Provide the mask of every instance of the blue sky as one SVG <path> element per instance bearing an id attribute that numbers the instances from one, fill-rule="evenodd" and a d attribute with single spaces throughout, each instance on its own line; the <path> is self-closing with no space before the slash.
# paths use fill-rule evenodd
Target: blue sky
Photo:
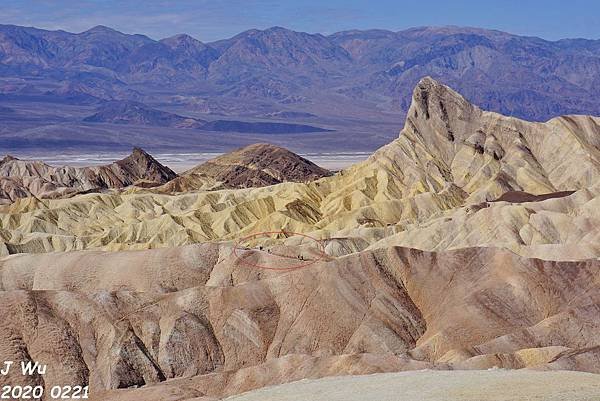
<path id="1" fill-rule="evenodd" d="M 157 39 L 180 33 L 187 33 L 203 41 L 210 41 L 229 37 L 250 28 L 265 28 L 276 25 L 300 31 L 328 34 L 342 30 L 377 28 L 396 30 L 425 25 L 457 25 L 499 29 L 513 33 L 553 39 L 579 37 L 600 39 L 600 0 L 541 1 L 511 0 L 495 1 L 451 0 L 443 1 L 433 0 L 407 1 L 397 0 L 369 1 L 347 0 L 183 0 L 177 1 L 155 0 L 0 0 L 0 23 L 33 26 L 49 29 L 62 29 L 78 33 L 96 25 L 106 25 L 127 33 L 142 33 Z"/>

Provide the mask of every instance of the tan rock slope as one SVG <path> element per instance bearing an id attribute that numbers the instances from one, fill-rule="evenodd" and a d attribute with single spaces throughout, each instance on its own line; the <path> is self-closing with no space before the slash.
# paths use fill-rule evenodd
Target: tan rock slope
<path id="1" fill-rule="evenodd" d="M 294 153 L 276 145 L 258 143 L 250 145 L 236 150 L 213 159 L 183 173 L 180 177 L 157 189 L 157 191 L 164 193 L 186 192 L 201 189 L 215 189 L 261 187 L 287 182 L 308 182 L 332 175 L 329 171 Z"/>
<path id="2" fill-rule="evenodd" d="M 325 376 L 429 369 L 486 369 L 496 367 L 516 369 L 600 371 L 600 298 L 599 261 L 551 262 L 519 257 L 512 253 L 491 248 L 473 248 L 434 254 L 400 247 L 364 252 L 317 262 L 307 268 L 288 271 L 269 271 L 253 268 L 245 262 L 253 259 L 267 265 L 282 264 L 278 256 L 263 250 L 247 250 L 238 258 L 227 244 L 203 244 L 177 248 L 109 253 L 87 251 L 41 255 L 14 255 L 0 261 L 1 284 L 0 356 L 8 360 L 35 360 L 50 364 L 53 373 L 43 376 L 46 387 L 63 383 L 90 384 L 93 394 L 101 400 L 178 400 L 204 396 L 219 397 L 278 383 Z M 0 378 L 6 384 L 31 384 L 42 378 L 18 375 Z M 104 391 L 149 384 L 144 389 L 113 392 Z"/>
<path id="3" fill-rule="evenodd" d="M 388 237 L 393 244 L 432 250 L 491 245 L 505 247 L 524 255 L 557 258 L 550 249 L 555 246 L 570 259 L 598 257 L 598 178 L 600 174 L 600 119 L 581 116 L 558 117 L 545 123 L 532 123 L 480 110 L 447 87 L 426 77 L 417 85 L 405 127 L 397 140 L 379 150 L 367 160 L 333 176 L 308 183 L 286 183 L 260 188 L 191 192 L 173 195 L 146 192 L 83 195 L 72 199 L 49 200 L 42 203 L 24 199 L 2 208 L 0 236 L 11 252 L 42 252 L 52 250 L 97 249 L 142 249 L 234 238 L 260 231 L 288 230 L 333 239 L 328 251 L 338 255 L 362 249 Z M 505 193 L 516 191 L 537 195 L 566 191 L 577 191 L 570 196 L 527 203 L 493 202 Z"/>
<path id="4" fill-rule="evenodd" d="M 122 188 L 133 184 L 146 185 L 160 185 L 173 179 L 177 176 L 173 171 L 162 165 L 146 152 L 139 148 L 134 148 L 132 154 L 125 158 L 109 165 L 104 166 L 79 168 L 73 167 L 56 167 L 50 166 L 40 161 L 24 161 L 8 156 L 0 161 L 0 204 L 13 202 L 18 199 L 27 197 L 54 198 L 68 196 L 87 191 L 97 191 L 116 188 Z"/>

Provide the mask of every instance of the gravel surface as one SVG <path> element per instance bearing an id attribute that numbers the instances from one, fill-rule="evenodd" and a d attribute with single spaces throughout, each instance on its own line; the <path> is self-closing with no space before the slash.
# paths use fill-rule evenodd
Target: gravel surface
<path id="1" fill-rule="evenodd" d="M 548 372 L 526 371 L 489 370 L 487 371 L 425 371 L 357 376 L 334 377 L 317 380 L 305 380 L 262 389 L 231 397 L 226 399 L 232 401 L 352 401 L 475 401 L 596 401 L 600 400 L 600 375 L 578 372 L 562 371 Z"/>

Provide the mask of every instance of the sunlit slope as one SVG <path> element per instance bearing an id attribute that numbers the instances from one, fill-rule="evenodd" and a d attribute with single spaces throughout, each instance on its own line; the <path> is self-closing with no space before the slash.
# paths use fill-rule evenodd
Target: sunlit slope
<path id="1" fill-rule="evenodd" d="M 415 225 L 450 217 L 448 213 L 495 199 L 509 191 L 524 191 L 535 195 L 565 190 L 586 190 L 574 208 L 580 211 L 586 224 L 594 224 L 597 214 L 593 207 L 597 193 L 592 187 L 600 175 L 600 119 L 584 116 L 559 117 L 546 123 L 532 123 L 481 110 L 447 87 L 425 77 L 415 88 L 412 103 L 405 126 L 398 139 L 373 154 L 369 159 L 333 176 L 310 183 L 287 183 L 261 188 L 194 192 L 183 194 L 158 194 L 151 191 L 132 193 L 80 195 L 71 199 L 53 200 L 22 199 L 1 208 L 0 222 L 1 252 L 6 253 L 80 249 L 141 249 L 236 238 L 257 231 L 285 230 L 312 234 L 322 238 L 349 238 L 351 243 L 337 248 L 342 253 L 357 247 L 356 240 L 371 244 L 392 234 L 403 233 L 408 238 Z M 474 228 L 462 233 L 461 237 L 473 237 L 463 242 L 469 246 L 493 243 L 498 232 L 493 227 L 497 220 L 518 231 L 525 225 L 524 206 L 515 206 L 519 211 L 503 212 L 467 217 Z M 577 225 L 569 205 L 546 215 L 551 227 Z M 561 243 L 565 238 L 549 235 L 528 235 L 531 243 Z M 446 248 L 442 239 L 431 242 L 411 241 L 410 246 L 428 248 Z M 487 224 L 492 226 L 487 237 L 478 242 L 479 235 L 471 234 Z M 435 235 L 445 238 L 457 237 L 453 231 L 440 228 Z M 521 220 L 514 224 L 512 213 L 517 213 Z M 509 242 L 520 241 L 516 235 Z"/>

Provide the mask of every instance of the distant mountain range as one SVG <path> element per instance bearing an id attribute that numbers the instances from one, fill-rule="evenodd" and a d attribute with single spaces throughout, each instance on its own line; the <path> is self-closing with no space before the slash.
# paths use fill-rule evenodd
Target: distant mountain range
<path id="1" fill-rule="evenodd" d="M 543 121 L 560 114 L 600 114 L 600 40 L 572 39 L 552 41 L 475 28 L 443 27 L 424 27 L 395 32 L 380 30 L 338 32 L 328 36 L 298 32 L 279 27 L 243 32 L 231 38 L 206 44 L 184 34 L 156 41 L 145 36 L 125 34 L 101 25 L 79 34 L 0 24 L 0 99 L 10 110 L 24 111 L 23 103 L 35 105 L 37 111 L 52 115 L 55 103 L 68 104 L 72 111 L 57 121 L 46 120 L 46 125 L 74 125 L 89 115 L 89 107 L 115 101 L 137 102 L 143 105 L 200 120 L 220 120 L 224 116 L 302 123 L 307 118 L 323 129 L 349 133 L 352 138 L 339 146 L 350 148 L 374 148 L 391 139 L 409 106 L 411 90 L 421 77 L 428 75 L 454 87 L 474 103 L 487 109 L 526 119 Z M 23 115 L 2 113 L 0 119 L 6 123 L 0 135 L 13 138 L 5 143 L 21 143 L 22 132 L 39 132 L 44 120 L 28 121 Z M 323 143 L 335 142 L 338 134 L 330 133 L 319 138 L 316 146 L 303 142 L 301 146 L 323 148 Z M 43 133 L 51 137 L 57 131 L 46 126 Z M 147 123 L 162 119 L 163 114 L 147 118 Z M 222 146 L 240 145 L 238 138 Z M 383 128 L 373 125 L 373 120 L 387 125 Z M 251 134 L 250 125 L 240 129 Z M 187 142 L 180 145 L 187 148 L 195 144 Z M 156 136 L 156 132 L 146 132 L 147 137 Z"/>

